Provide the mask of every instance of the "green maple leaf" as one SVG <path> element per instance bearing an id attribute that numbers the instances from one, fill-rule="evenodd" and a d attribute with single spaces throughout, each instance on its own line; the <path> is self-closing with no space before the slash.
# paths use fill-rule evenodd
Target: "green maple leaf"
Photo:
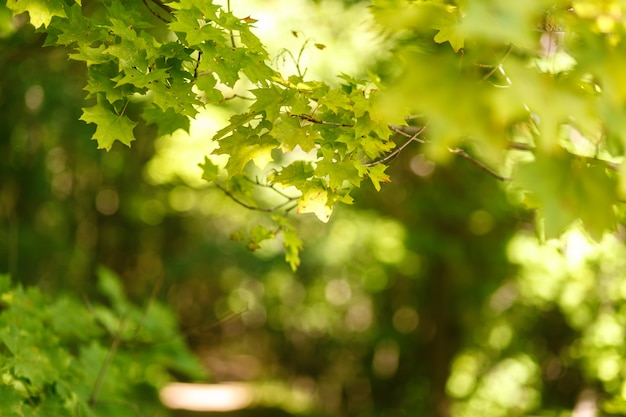
<path id="1" fill-rule="evenodd" d="M 209 73 L 198 76 L 198 77 L 195 81 L 195 86 L 203 92 L 203 97 L 206 102 L 211 103 L 219 103 L 223 101 L 224 97 L 221 91 L 214 87 L 217 85 L 217 81 L 213 74 Z"/>
<path id="2" fill-rule="evenodd" d="M 107 63 L 113 61 L 113 57 L 109 54 L 105 54 L 106 47 L 102 44 L 94 47 L 82 43 L 76 48 L 76 52 L 68 55 L 69 58 L 75 60 L 79 61 L 83 61 L 89 66 L 96 64 L 100 64 Z"/>
<path id="3" fill-rule="evenodd" d="M 270 68 L 265 62 L 266 57 L 264 53 L 249 51 L 251 50 L 245 49 L 245 54 L 241 62 L 241 70 L 252 83 L 258 83 L 268 85 L 270 80 L 277 75 L 277 72 Z"/>
<path id="4" fill-rule="evenodd" d="M 135 67 L 131 68 L 127 68 L 122 75 L 113 80 L 117 82 L 115 87 L 126 84 L 131 84 L 138 88 L 143 88 L 156 81 L 159 82 L 169 78 L 168 68 L 160 68 L 144 73 Z"/>
<path id="5" fill-rule="evenodd" d="M 254 133 L 242 131 L 236 131 L 231 135 L 220 140 L 219 144 L 220 146 L 216 153 L 229 155 L 229 159 L 226 165 L 229 178 L 242 173 L 249 162 L 253 161 L 258 167 L 262 169 L 272 160 L 271 151 L 277 147 L 276 141 L 270 136 L 266 134 L 259 137 Z"/>
<path id="6" fill-rule="evenodd" d="M 154 103 L 164 110 L 171 109 L 183 115 L 193 117 L 198 113 L 196 106 L 199 106 L 201 103 L 192 89 L 192 84 L 187 82 L 178 75 L 170 80 L 170 85 L 168 86 L 160 82 L 154 82 L 150 84 L 150 88 L 153 93 L 153 99 Z"/>
<path id="7" fill-rule="evenodd" d="M 205 155 L 204 162 L 198 165 L 202 168 L 203 172 L 202 178 L 210 182 L 217 180 L 219 172 L 219 166 L 215 164 Z"/>
<path id="8" fill-rule="evenodd" d="M 345 92 L 340 89 L 332 89 L 325 94 L 319 99 L 318 103 L 325 106 L 333 112 L 336 113 L 341 109 L 346 110 L 353 110 L 352 102 Z"/>
<path id="9" fill-rule="evenodd" d="M 275 85 L 264 88 L 254 89 L 250 91 L 256 98 L 256 100 L 251 107 L 251 110 L 255 110 L 257 112 L 265 112 L 265 119 L 273 123 L 277 118 L 280 112 L 281 107 L 287 104 L 290 98 L 296 93 L 290 89 L 282 89 Z"/>
<path id="10" fill-rule="evenodd" d="M 316 141 L 320 138 L 319 131 L 313 126 L 309 125 L 301 126 L 300 122 L 297 118 L 283 115 L 275 125 L 271 132 L 271 134 L 281 142 L 281 146 L 287 151 L 293 151 L 298 145 L 303 151 L 308 152 L 314 149 L 316 145 Z"/>
<path id="11" fill-rule="evenodd" d="M 233 48 L 227 45 L 214 42 L 201 43 L 200 48 L 203 53 L 203 56 L 198 71 L 202 72 L 207 71 L 211 71 L 218 75 L 219 80 L 231 88 L 240 78 L 239 72 L 244 68 L 246 59 L 246 52 L 244 48 Z"/>
<path id="12" fill-rule="evenodd" d="M 368 159 L 375 159 L 391 150 L 395 147 L 395 142 L 388 140 L 383 140 L 373 136 L 354 136 L 354 134 L 342 134 L 335 140 L 346 145 L 346 150 L 348 153 L 357 152 L 363 152 Z"/>
<path id="13" fill-rule="evenodd" d="M 297 202 L 297 213 L 301 214 L 308 213 L 313 213 L 322 222 L 327 223 L 329 220 L 332 213 L 332 207 L 328 205 L 329 196 L 328 191 L 323 188 L 312 183 L 309 183 L 303 191 L 302 195 Z"/>
<path id="14" fill-rule="evenodd" d="M 229 124 L 225 127 L 221 129 L 214 135 L 213 140 L 218 140 L 224 137 L 229 133 L 235 131 L 239 128 L 247 124 L 258 116 L 259 116 L 256 112 L 252 111 L 251 112 L 239 114 L 236 114 L 230 117 Z"/>
<path id="15" fill-rule="evenodd" d="M 378 138 L 385 139 L 390 136 L 390 132 L 387 124 L 388 123 L 374 120 L 370 117 L 369 113 L 365 113 L 363 116 L 358 118 L 354 127 L 355 135 L 357 137 L 364 136 L 368 136 L 371 132 L 377 135 Z"/>
<path id="16" fill-rule="evenodd" d="M 211 40 L 218 42 L 222 42 L 227 39 L 226 32 L 217 28 L 210 23 L 203 19 L 202 13 L 198 9 L 194 8 L 193 10 L 181 10 L 174 13 L 176 20 L 169 25 L 171 30 L 179 34 L 184 39 L 185 43 L 189 46 L 199 45 L 206 41 Z M 215 6 L 217 9 L 219 6 Z"/>
<path id="17" fill-rule="evenodd" d="M 103 93 L 108 102 L 112 104 L 119 100 L 122 100 L 131 91 L 128 91 L 130 86 L 117 87 L 115 82 L 112 79 L 118 74 L 117 66 L 112 62 L 108 62 L 105 64 L 92 65 L 88 67 L 88 73 L 89 75 L 87 85 L 83 88 L 90 93 L 87 97 L 98 97 L 99 93 Z"/>
<path id="18" fill-rule="evenodd" d="M 285 259 L 289 264 L 293 272 L 297 269 L 300 264 L 300 260 L 299 253 L 303 246 L 303 242 L 298 236 L 297 232 L 293 230 L 289 229 L 289 230 L 282 230 L 283 240 L 283 246 L 285 250 Z"/>
<path id="19" fill-rule="evenodd" d="M 613 208 L 617 201 L 617 182 L 608 172 L 606 165 L 599 161 L 590 162 L 582 158 L 575 157 L 570 154 L 564 153 L 560 155 L 538 155 L 535 160 L 518 168 L 515 178 L 539 201 L 539 208 L 544 221 L 544 231 L 546 239 L 559 236 L 567 226 L 577 219 L 581 219 L 585 228 L 593 238 L 599 238 L 607 230 L 614 230 L 616 223 L 615 213 Z"/>
<path id="20" fill-rule="evenodd" d="M 161 136 L 174 133 L 176 130 L 181 129 L 188 132 L 190 127 L 190 119 L 186 116 L 180 114 L 170 107 L 165 112 L 156 106 L 152 106 L 150 107 L 146 107 L 143 112 L 143 116 L 148 124 L 156 124 L 158 135 Z"/>
<path id="21" fill-rule="evenodd" d="M 464 38 L 459 32 L 455 25 L 450 24 L 443 27 L 439 31 L 434 37 L 434 41 L 438 43 L 442 43 L 449 42 L 455 52 L 457 52 L 464 47 Z"/>
<path id="22" fill-rule="evenodd" d="M 130 147 L 131 142 L 135 139 L 133 132 L 134 127 L 138 124 L 124 115 L 119 115 L 105 107 L 101 102 L 94 106 L 83 109 L 83 113 L 80 119 L 88 123 L 96 124 L 96 130 L 92 138 L 98 141 L 98 149 L 103 149 L 110 150 L 115 140 L 117 140 Z"/>
<path id="23" fill-rule="evenodd" d="M 380 191 L 381 186 L 380 185 L 381 182 L 391 182 L 389 175 L 384 172 L 386 170 L 387 166 L 381 163 L 382 164 L 377 164 L 367 168 L 367 174 L 374 186 L 377 191 Z"/>
<path id="24" fill-rule="evenodd" d="M 107 36 L 106 29 L 96 24 L 90 19 L 83 16 L 82 9 L 77 3 L 67 9 L 67 18 L 54 17 L 51 21 L 53 25 L 49 27 L 49 33 L 45 41 L 44 45 L 48 46 L 59 45 L 70 45 L 76 42 L 87 44 L 103 39 Z"/>
<path id="25" fill-rule="evenodd" d="M 301 189 L 307 181 L 314 175 L 314 170 L 310 163 L 305 161 L 296 161 L 285 167 L 274 176 L 273 182 L 279 184 L 286 186 L 294 186 Z"/>
<path id="26" fill-rule="evenodd" d="M 28 12 L 30 19 L 30 23 L 37 28 L 43 25 L 47 27 L 50 23 L 53 16 L 66 17 L 65 8 L 65 2 L 62 0 L 7 0 L 6 4 L 9 9 L 13 11 L 14 15 L 19 14 L 24 12 Z"/>
<path id="27" fill-rule="evenodd" d="M 347 181 L 351 184 L 358 187 L 360 185 L 361 179 L 358 171 L 351 160 L 345 160 L 341 161 L 335 160 L 336 156 L 327 151 L 323 150 L 323 158 L 317 162 L 317 166 L 314 173 L 319 177 L 328 177 L 328 184 L 331 190 L 336 190 L 342 187 L 345 181 Z"/>
<path id="28" fill-rule="evenodd" d="M 127 40 L 123 40 L 120 44 L 111 45 L 102 52 L 103 55 L 110 55 L 116 58 L 119 66 L 120 71 L 132 68 L 147 68 L 148 66 L 145 49 L 141 46 Z"/>

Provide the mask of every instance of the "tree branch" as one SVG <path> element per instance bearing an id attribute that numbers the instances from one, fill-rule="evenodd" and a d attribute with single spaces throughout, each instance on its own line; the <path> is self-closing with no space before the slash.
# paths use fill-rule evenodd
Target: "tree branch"
<path id="1" fill-rule="evenodd" d="M 492 169 L 487 166 L 482 162 L 468 154 L 467 152 L 462 149 L 458 148 L 453 149 L 449 148 L 448 150 L 452 153 L 458 155 L 462 157 L 494 177 L 495 178 L 501 181 L 507 181 L 511 179 L 509 177 L 505 177 L 499 174 Z"/>
<path id="2" fill-rule="evenodd" d="M 412 135 L 413 136 L 409 135 L 403 131 L 390 126 L 390 129 L 397 133 L 402 135 L 408 137 L 408 140 L 404 143 L 397 149 L 390 154 L 379 160 L 368 163 L 362 165 L 367 166 L 373 166 L 381 163 L 385 163 L 393 159 L 399 155 L 410 143 L 414 142 L 425 143 L 423 139 L 417 137 L 426 129 L 427 125 L 426 123 Z"/>
<path id="3" fill-rule="evenodd" d="M 94 385 L 92 392 L 89 397 L 88 403 L 92 408 L 96 403 L 107 373 L 112 361 L 121 342 L 123 329 L 125 320 L 125 315 L 120 320 L 118 331 L 114 336 L 111 346 L 108 351 L 104 361 L 101 367 Z"/>
<path id="4" fill-rule="evenodd" d="M 169 23 L 169 21 L 160 15 L 149 5 L 148 0 L 142 0 L 147 9 L 151 12 L 150 13 L 160 20 L 166 23 Z M 173 11 L 174 10 L 160 1 L 158 0 L 152 0 L 152 2 L 169 14 L 171 15 Z"/>
<path id="5" fill-rule="evenodd" d="M 247 209 L 269 213 L 271 213 L 283 208 L 297 199 L 295 198 L 284 196 L 289 199 L 283 203 L 277 205 L 273 207 L 262 207 L 254 206 L 250 204 L 246 203 L 241 200 L 225 187 L 215 181 L 215 186 L 223 192 L 235 202 L 243 207 Z M 288 211 L 292 209 L 293 207 L 285 209 Z M 268 187 L 273 188 L 274 187 Z"/>
<path id="6" fill-rule="evenodd" d="M 299 118 L 299 119 L 308 121 L 317 124 L 333 126 L 340 127 L 354 127 L 354 124 L 341 123 L 333 122 L 329 122 L 317 119 L 312 116 L 305 114 L 290 114 L 290 116 Z"/>

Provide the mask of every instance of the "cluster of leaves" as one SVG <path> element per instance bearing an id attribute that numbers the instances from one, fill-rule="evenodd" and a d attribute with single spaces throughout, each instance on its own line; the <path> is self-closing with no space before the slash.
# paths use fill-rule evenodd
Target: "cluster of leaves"
<path id="1" fill-rule="evenodd" d="M 158 389 L 171 380 L 170 371 L 193 378 L 203 378 L 202 367 L 188 350 L 176 326 L 176 319 L 170 310 L 152 298 L 146 307 L 137 307 L 127 300 L 117 277 L 105 268 L 99 271 L 98 289 L 105 298 L 106 304 L 94 303 L 87 299 L 82 303 L 75 297 L 64 296 L 54 299 L 36 287 L 24 288 L 20 285 L 12 285 L 7 274 L 0 277 L 0 414 L 7 417 L 30 416 L 128 416 L 159 415 L 164 411 L 159 408 Z"/>
<path id="2" fill-rule="evenodd" d="M 384 172 L 392 159 L 410 143 L 421 142 L 428 157 L 443 162 L 452 155 L 463 157 L 495 177 L 523 188 L 527 205 L 540 210 L 545 237 L 555 237 L 575 220 L 581 220 L 594 238 L 614 228 L 619 218 L 618 204 L 626 188 L 621 177 L 624 135 L 623 31 L 622 7 L 618 1 L 607 2 L 548 0 L 521 3 L 504 1 L 376 0 L 372 9 L 381 36 L 394 45 L 388 57 L 371 74 L 369 82 L 342 75 L 342 86 L 335 88 L 323 82 L 307 80 L 296 60 L 297 74 L 283 75 L 268 66 L 268 53 L 252 31 L 255 19 L 238 17 L 210 0 L 148 1 L 131 5 L 115 0 L 98 3 L 102 7 L 92 12 L 79 4 L 68 5 L 62 0 L 8 1 L 8 6 L 16 13 L 28 11 L 35 26 L 48 33 L 46 44 L 72 47 L 70 58 L 86 62 L 90 72 L 86 89 L 97 104 L 84 110 L 82 120 L 97 125 L 94 136 L 100 148 L 110 149 L 116 139 L 130 146 L 134 128 L 140 121 L 157 125 L 159 135 L 189 128 L 189 121 L 203 105 L 224 102 L 222 91 L 238 82 L 248 85 L 246 94 L 230 96 L 252 100 L 214 137 L 220 147 L 202 163 L 204 176 L 241 205 L 272 214 L 270 222 L 244 237 L 254 249 L 263 240 L 283 233 L 288 262 L 296 268 L 300 243 L 293 233 L 294 228 L 285 215 L 295 208 L 298 213 L 312 213 L 327 222 L 336 203 L 352 203 L 351 190 L 368 178 L 377 190 L 391 178 Z M 129 103 L 142 107 L 133 120 L 128 114 Z"/>
<path id="3" fill-rule="evenodd" d="M 622 67 L 624 22 L 621 15 L 624 6 L 617 2 L 566 1 L 508 2 L 494 0 L 486 2 L 466 1 L 454 5 L 432 2 L 380 1 L 374 14 L 398 44 L 392 59 L 401 63 L 400 70 L 389 76 L 383 110 L 391 117 L 413 112 L 427 114 L 429 119 L 427 153 L 433 158 L 442 160 L 450 154 L 469 155 L 456 151 L 459 147 L 481 157 L 471 161 L 500 179 L 506 179 L 523 189 L 529 206 L 539 209 L 543 220 L 542 231 L 546 237 L 554 237 L 579 218 L 593 237 L 600 237 L 604 231 L 614 229 L 621 195 L 624 191 L 621 160 L 623 156 L 623 82 L 620 74 Z M 436 45 L 447 41 L 452 48 Z M 414 39 L 423 40 L 416 45 Z"/>

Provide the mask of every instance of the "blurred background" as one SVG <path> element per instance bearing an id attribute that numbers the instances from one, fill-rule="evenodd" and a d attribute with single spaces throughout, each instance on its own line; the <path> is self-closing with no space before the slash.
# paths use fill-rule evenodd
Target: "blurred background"
<path id="1" fill-rule="evenodd" d="M 229 236 L 253 223 L 256 216 L 201 180 L 198 164 L 214 146 L 209 138 L 226 122 L 231 104 L 202 113 L 192 124 L 191 131 L 158 138 L 152 126 L 139 126 L 131 150 L 117 143 L 109 153 L 98 149 L 90 138 L 94 128 L 78 120 L 84 103 L 85 67 L 67 59 L 67 50 L 42 47 L 44 37 L 0 5 L 0 271 L 25 284 L 35 284 L 50 293 L 93 294 L 96 269 L 102 265 L 120 274 L 130 298 L 139 301 L 148 297 L 156 282 L 162 282 L 158 297 L 175 310 L 188 343 L 208 372 L 209 383 L 231 389 L 230 394 L 242 401 L 229 412 L 172 411 L 177 416 L 447 416 L 600 415 L 599 407 L 619 415 L 626 412 L 626 337 L 626 257 L 622 236 L 608 236 L 595 247 L 575 227 L 560 240 L 541 245 L 534 236 L 533 214 L 519 208 L 519 195 L 461 158 L 441 167 L 425 159 L 417 147 L 406 149 L 388 170 L 394 180 L 378 193 L 366 185 L 356 194 L 357 205 L 339 207 L 325 226 L 313 216 L 303 215 L 297 223 L 305 244 L 301 266 L 295 274 L 284 261 L 280 245 L 269 242 L 253 253 Z M 235 14 L 258 19 L 258 34 L 276 58 L 275 65 L 288 73 L 291 69 L 280 48 L 297 53 L 308 38 L 327 46 L 324 50 L 305 48 L 302 65 L 309 68 L 308 77 L 336 83 L 335 74 L 362 75 L 386 50 L 372 35 L 366 1 L 231 1 Z"/>

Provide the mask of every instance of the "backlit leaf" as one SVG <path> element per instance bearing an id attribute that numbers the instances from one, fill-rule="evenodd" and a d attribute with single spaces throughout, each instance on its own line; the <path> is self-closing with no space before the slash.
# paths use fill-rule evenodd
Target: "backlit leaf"
<path id="1" fill-rule="evenodd" d="M 308 213 L 313 213 L 321 221 L 325 223 L 329 220 L 332 213 L 332 208 L 328 204 L 328 192 L 323 188 L 313 185 L 311 185 L 303 191 L 303 195 L 298 199 L 297 206 L 297 212 L 301 214 Z"/>

